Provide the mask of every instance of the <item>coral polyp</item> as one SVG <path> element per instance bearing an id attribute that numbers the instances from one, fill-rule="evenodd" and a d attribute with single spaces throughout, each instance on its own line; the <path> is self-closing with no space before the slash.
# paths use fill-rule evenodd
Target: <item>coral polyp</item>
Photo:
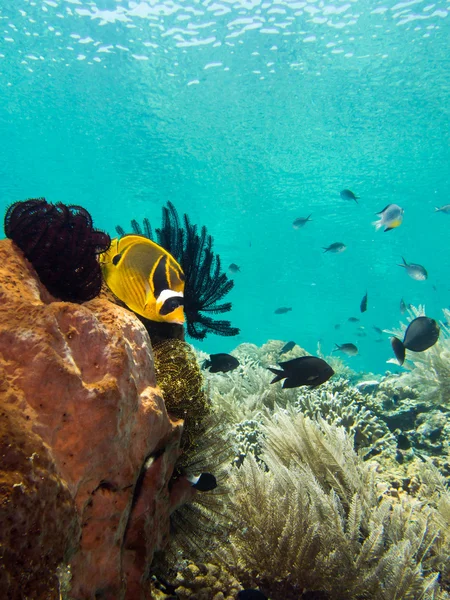
<path id="1" fill-rule="evenodd" d="M 82 303 L 99 295 L 102 283 L 102 276 L 96 255 L 109 249 L 110 241 L 109 235 L 94 228 L 90 214 L 81 206 L 48 203 L 43 197 L 14 203 L 6 212 L 4 226 L 6 235 L 17 245 L 32 264 L 43 284 L 52 295 L 62 300 Z"/>

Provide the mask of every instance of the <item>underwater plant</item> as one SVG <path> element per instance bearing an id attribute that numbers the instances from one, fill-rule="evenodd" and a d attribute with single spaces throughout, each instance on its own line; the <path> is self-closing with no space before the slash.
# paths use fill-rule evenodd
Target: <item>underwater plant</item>
<path id="1" fill-rule="evenodd" d="M 204 433 L 204 423 L 211 411 L 211 403 L 203 388 L 204 383 L 202 374 L 190 345 L 182 340 L 174 339 L 163 340 L 152 344 L 154 359 L 155 371 L 157 382 L 163 393 L 165 405 L 168 412 L 175 417 L 184 420 L 184 426 L 181 446 L 185 452 L 193 447 L 196 439 Z"/>
<path id="2" fill-rule="evenodd" d="M 396 444 L 393 435 L 384 421 L 366 406 L 364 396 L 346 380 L 341 379 L 333 382 L 328 382 L 319 390 L 302 390 L 294 404 L 295 410 L 310 418 L 323 417 L 327 422 L 343 426 L 348 433 L 354 437 L 354 448 L 364 457 L 372 456 L 384 450 L 389 453 L 395 453 Z"/>
<path id="3" fill-rule="evenodd" d="M 74 302 L 84 302 L 98 296 L 102 285 L 102 275 L 97 259 L 97 255 L 107 250 L 111 244 L 109 235 L 94 228 L 90 214 L 81 206 L 48 203 L 43 197 L 14 203 L 6 212 L 4 223 L 5 234 L 19 247 L 35 269 L 42 283 L 52 295 L 62 300 Z"/>
<path id="4" fill-rule="evenodd" d="M 230 492 L 225 508 L 232 527 L 229 544 L 219 552 L 223 564 L 244 586 L 258 587 L 273 600 L 299 599 L 305 591 L 324 592 L 329 600 L 370 598 L 374 600 L 428 599 L 447 598 L 447 568 L 450 545 L 449 531 L 440 528 L 437 509 L 405 493 L 399 500 L 386 494 L 387 487 L 377 476 L 373 465 L 363 461 L 354 451 L 352 440 L 342 427 L 280 410 L 266 420 L 263 459 L 269 470 L 264 470 L 250 454 L 240 468 L 234 468 L 229 482 Z"/>
<path id="5" fill-rule="evenodd" d="M 233 336 L 239 334 L 239 329 L 231 326 L 230 322 L 226 320 L 215 320 L 208 314 L 220 314 L 230 311 L 232 306 L 230 302 L 218 303 L 233 288 L 234 284 L 222 270 L 220 256 L 213 252 L 213 239 L 204 226 L 198 231 L 198 226 L 192 224 L 186 213 L 183 218 L 182 225 L 173 203 L 169 202 L 163 209 L 163 216 L 161 228 L 156 229 L 156 240 L 148 219 L 143 220 L 143 229 L 135 219 L 130 222 L 134 234 L 143 235 L 155 241 L 174 257 L 182 267 L 185 276 L 184 307 L 188 335 L 195 339 L 204 339 L 209 332 L 224 336 Z M 119 226 L 115 228 L 119 235 L 125 235 L 124 229 Z"/>

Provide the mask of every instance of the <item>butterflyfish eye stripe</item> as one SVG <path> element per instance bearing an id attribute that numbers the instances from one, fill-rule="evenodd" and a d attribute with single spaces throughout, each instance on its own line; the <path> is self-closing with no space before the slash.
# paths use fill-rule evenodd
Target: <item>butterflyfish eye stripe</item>
<path id="1" fill-rule="evenodd" d="M 155 268 L 153 271 L 151 279 L 152 279 L 154 296 L 157 297 L 161 294 L 162 291 L 169 288 L 170 284 L 167 274 L 167 257 L 163 255 L 157 263 Z"/>

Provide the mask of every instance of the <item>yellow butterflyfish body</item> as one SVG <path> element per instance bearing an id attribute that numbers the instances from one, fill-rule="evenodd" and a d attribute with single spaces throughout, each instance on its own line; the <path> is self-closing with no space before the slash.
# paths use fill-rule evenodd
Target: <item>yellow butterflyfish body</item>
<path id="1" fill-rule="evenodd" d="M 178 262 L 163 248 L 146 237 L 132 234 L 113 239 L 107 252 L 100 255 L 99 260 L 105 282 L 115 296 L 125 303 L 130 310 L 152 321 L 184 324 L 183 302 L 184 298 L 184 274 Z"/>

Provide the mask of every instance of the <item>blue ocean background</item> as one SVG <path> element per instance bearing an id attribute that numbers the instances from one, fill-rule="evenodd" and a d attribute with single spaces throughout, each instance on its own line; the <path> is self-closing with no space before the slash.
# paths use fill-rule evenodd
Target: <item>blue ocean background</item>
<path id="1" fill-rule="evenodd" d="M 114 235 L 116 226 L 147 217 L 157 227 L 161 221 L 161 207 L 169 200 L 195 223 L 206 225 L 225 267 L 234 261 L 241 268 L 229 297 L 234 306 L 228 317 L 242 332 L 232 339 L 210 336 L 194 345 L 207 352 L 229 351 L 242 342 L 261 344 L 270 339 L 293 340 L 313 354 L 319 341 L 323 352 L 330 353 L 335 343 L 354 342 L 360 349 L 359 356 L 345 359 L 355 370 L 379 372 L 400 369 L 385 363 L 393 355 L 386 333 L 381 344 L 373 326 L 391 330 L 402 318 L 398 303 L 425 304 L 427 316 L 440 319 L 450 300 L 449 215 L 434 212 L 434 207 L 450 203 L 450 4 L 444 0 L 378 1 L 164 1 L 134 2 L 115 0 L 2 0 L 0 10 L 0 211 L 17 200 L 42 196 L 48 200 L 82 205 L 92 213 L 95 225 Z M 372 224 L 376 212 L 393 201 L 404 208 L 404 223 L 393 232 L 376 232 Z M 402 257 L 425 266 L 430 276 L 426 282 L 414 281 L 398 265 Z M 349 247 L 343 254 L 324 253 L 322 248 L 339 240 Z M 313 220 L 300 230 L 292 228 L 293 219 L 311 214 Z M 338 193 L 347 187 L 360 197 L 359 203 L 343 200 Z M 360 302 L 367 289 L 369 300 L 367 313 L 359 314 Z M 287 315 L 273 314 L 279 306 L 293 307 Z M 360 317 L 360 324 L 348 323 L 348 317 Z M 360 325 L 368 337 L 356 337 Z"/>

